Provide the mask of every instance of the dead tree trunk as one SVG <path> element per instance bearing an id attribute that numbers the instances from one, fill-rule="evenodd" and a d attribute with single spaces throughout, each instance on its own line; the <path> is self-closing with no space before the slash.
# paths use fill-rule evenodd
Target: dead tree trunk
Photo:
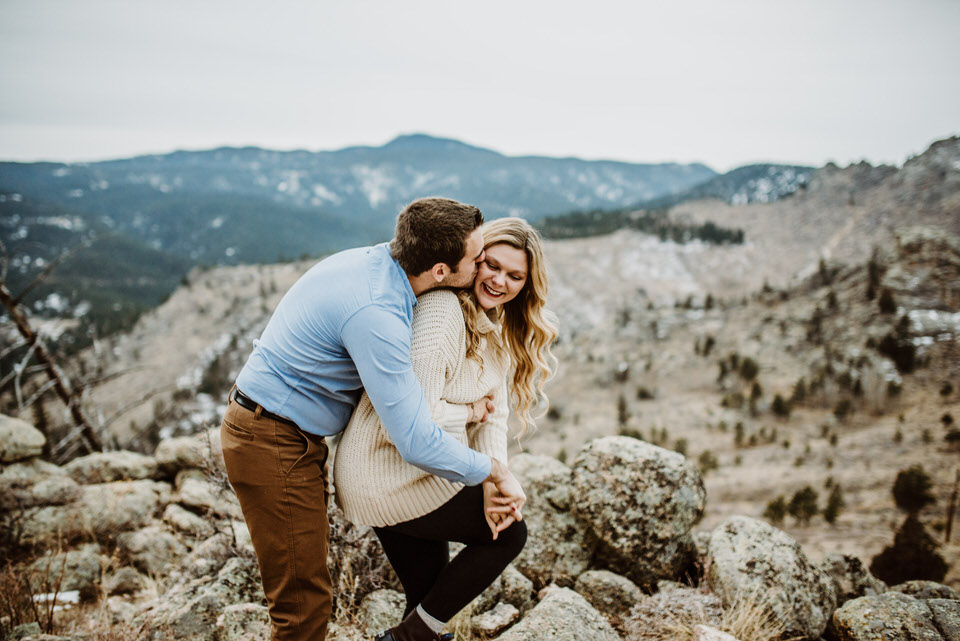
<path id="1" fill-rule="evenodd" d="M 91 423 L 85 415 L 80 404 L 79 395 L 74 392 L 67 378 L 57 365 L 38 334 L 33 330 L 28 320 L 21 310 L 17 300 L 10 292 L 4 282 L 0 281 L 0 299 L 27 345 L 33 351 L 34 355 L 53 384 L 54 389 L 61 400 L 65 404 L 89 451 L 103 451 L 103 446 Z"/>

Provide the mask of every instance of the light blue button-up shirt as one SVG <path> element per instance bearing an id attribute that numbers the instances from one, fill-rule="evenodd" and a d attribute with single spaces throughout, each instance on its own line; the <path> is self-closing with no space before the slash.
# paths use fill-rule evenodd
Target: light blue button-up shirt
<path id="1" fill-rule="evenodd" d="M 376 246 L 347 250 L 324 259 L 303 275 L 283 297 L 237 378 L 237 387 L 268 411 L 289 418 L 305 431 L 326 437 L 344 430 L 364 388 L 402 459 L 440 477 L 469 485 L 479 484 L 490 474 L 491 462 L 488 456 L 470 449 L 440 429 L 432 419 L 411 363 L 411 323 L 416 299 L 405 272 L 391 256 L 387 242 Z"/>

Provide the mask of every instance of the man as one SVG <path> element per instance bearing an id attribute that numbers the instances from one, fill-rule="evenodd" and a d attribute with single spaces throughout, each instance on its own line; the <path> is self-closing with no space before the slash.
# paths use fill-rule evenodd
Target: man
<path id="1" fill-rule="evenodd" d="M 432 420 L 412 368 L 410 353 L 412 312 L 418 295 L 435 287 L 465 287 L 471 284 L 483 255 L 482 214 L 477 208 L 444 198 L 426 198 L 412 202 L 398 216 L 395 238 L 389 243 L 341 252 L 318 263 L 298 280 L 281 301 L 239 375 L 220 429 L 228 477 L 238 496 L 258 560 L 276 640 L 323 640 L 331 610 L 331 581 L 327 566 L 329 527 L 327 519 L 326 437 L 344 430 L 364 388 L 390 436 L 404 460 L 441 477 L 473 486 L 490 479 L 504 496 L 520 506 L 525 499 L 521 488 L 504 464 L 472 450 L 442 431 Z M 485 402 L 463 409 L 468 419 L 483 420 L 488 409 Z"/>

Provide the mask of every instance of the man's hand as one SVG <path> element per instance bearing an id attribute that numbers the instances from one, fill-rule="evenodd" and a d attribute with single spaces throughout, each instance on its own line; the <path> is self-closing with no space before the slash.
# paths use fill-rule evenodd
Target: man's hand
<path id="1" fill-rule="evenodd" d="M 487 420 L 488 414 L 494 412 L 493 395 L 492 393 L 474 402 L 467 404 L 469 411 L 467 423 L 482 423 Z"/>
<path id="2" fill-rule="evenodd" d="M 487 512 L 512 517 L 509 523 L 505 524 L 501 521 L 497 531 L 502 531 L 514 521 L 522 520 L 522 508 L 526 501 L 526 497 L 519 482 L 504 464 L 496 459 L 491 459 L 491 474 L 485 481 L 493 484 L 499 495 L 490 496 L 490 500 L 494 505 L 484 510 Z"/>

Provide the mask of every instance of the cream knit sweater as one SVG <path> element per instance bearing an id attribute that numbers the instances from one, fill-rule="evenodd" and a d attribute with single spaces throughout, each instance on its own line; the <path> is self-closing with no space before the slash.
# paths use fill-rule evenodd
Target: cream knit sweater
<path id="1" fill-rule="evenodd" d="M 473 449 L 506 463 L 508 403 L 506 382 L 509 359 L 498 357 L 482 337 L 479 349 L 483 362 L 465 358 L 466 334 L 462 311 L 456 294 L 448 290 L 435 290 L 420 296 L 413 314 L 411 355 L 413 368 L 423 388 L 425 399 L 438 426 Z M 338 445 L 333 468 L 336 501 L 352 523 L 382 527 L 407 521 L 434 511 L 455 495 L 464 486 L 430 474 L 404 461 L 391 441 L 368 397 L 364 392 Z M 485 423 L 466 425 L 468 410 L 465 405 L 491 393 L 495 393 L 495 410 Z M 482 334 L 499 331 L 499 327 L 482 314 L 478 325 Z"/>

